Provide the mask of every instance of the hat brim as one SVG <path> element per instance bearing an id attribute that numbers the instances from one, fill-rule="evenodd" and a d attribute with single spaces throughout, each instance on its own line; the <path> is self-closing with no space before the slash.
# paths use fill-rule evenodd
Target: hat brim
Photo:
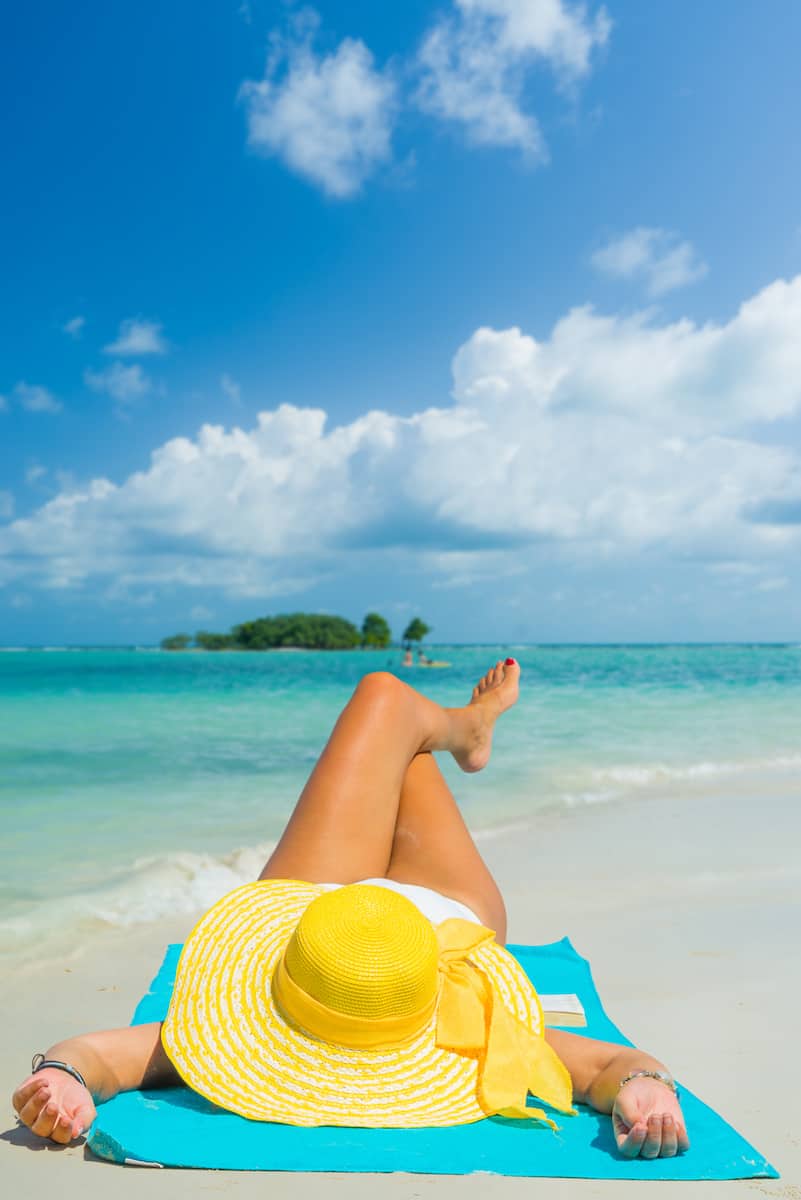
<path id="1" fill-rule="evenodd" d="M 183 1080 L 198 1093 L 227 1110 L 252 1119 L 299 1125 L 394 1127 L 435 1126 L 473 1122 L 487 1116 L 477 1101 L 477 1059 L 435 1046 L 435 1015 L 421 1032 L 405 1042 L 378 1049 L 353 1049 L 317 1039 L 285 1019 L 274 1003 L 270 984 L 274 969 L 305 908 L 326 889 L 300 881 L 267 880 L 241 886 L 221 899 L 199 922 L 185 943 L 162 1036 L 165 1051 Z M 471 960 L 492 978 L 500 998 L 515 1016 L 534 1033 L 542 1032 L 542 1011 L 534 989 L 519 964 L 503 949 L 490 941 L 471 954 Z"/>

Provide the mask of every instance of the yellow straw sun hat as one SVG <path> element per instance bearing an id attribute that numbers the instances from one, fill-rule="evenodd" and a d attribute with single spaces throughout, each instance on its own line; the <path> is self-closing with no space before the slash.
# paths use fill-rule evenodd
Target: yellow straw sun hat
<path id="1" fill-rule="evenodd" d="M 525 1106 L 527 1091 L 560 1111 L 572 1112 L 570 1074 L 544 1039 L 543 1015 L 536 992 L 517 961 L 494 941 L 493 932 L 473 922 L 450 918 L 435 928 L 408 898 L 380 886 L 353 884 L 331 891 L 300 881 L 269 880 L 241 886 L 221 899 L 196 925 L 184 947 L 162 1036 L 163 1047 L 182 1078 L 191 1088 L 223 1108 L 253 1119 L 300 1125 L 403 1127 L 460 1124 L 495 1115 L 538 1118 L 552 1124 L 541 1109 Z"/>

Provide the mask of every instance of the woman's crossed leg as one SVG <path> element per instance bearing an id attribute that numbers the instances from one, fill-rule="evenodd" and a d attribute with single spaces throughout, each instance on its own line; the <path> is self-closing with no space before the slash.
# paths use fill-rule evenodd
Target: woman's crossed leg
<path id="1" fill-rule="evenodd" d="M 500 891 L 479 853 L 430 751 L 448 750 L 466 772 L 479 771 L 489 760 L 494 721 L 517 700 L 520 671 L 516 661 L 499 662 L 479 681 L 468 704 L 462 708 L 443 708 L 388 673 L 373 673 L 364 677 L 340 716 L 330 738 L 303 791 L 281 839 L 259 878 L 292 878 L 318 882 L 351 883 L 361 879 L 382 877 L 432 888 L 469 906 L 504 943 L 506 919 Z"/>

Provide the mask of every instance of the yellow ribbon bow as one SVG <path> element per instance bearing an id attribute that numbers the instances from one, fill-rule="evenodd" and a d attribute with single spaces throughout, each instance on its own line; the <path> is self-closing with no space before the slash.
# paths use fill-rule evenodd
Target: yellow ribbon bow
<path id="1" fill-rule="evenodd" d="M 472 922 L 452 917 L 435 928 L 440 950 L 440 991 L 437 1015 L 436 1043 L 438 1047 L 478 1057 L 478 1102 L 488 1115 L 538 1119 L 557 1129 L 542 1109 L 525 1106 L 528 1092 L 560 1111 L 573 1115 L 571 1078 L 565 1066 L 545 1040 L 543 1030 L 533 1033 L 510 1012 L 485 972 L 468 959 L 469 952 L 492 940 L 494 932 Z"/>

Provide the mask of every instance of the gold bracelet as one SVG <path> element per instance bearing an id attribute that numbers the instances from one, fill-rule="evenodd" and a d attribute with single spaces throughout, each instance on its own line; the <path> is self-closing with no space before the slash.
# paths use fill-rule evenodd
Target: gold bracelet
<path id="1" fill-rule="evenodd" d="M 640 1077 L 646 1077 L 655 1079 L 669 1088 L 678 1099 L 679 1092 L 675 1080 L 667 1073 L 662 1071 L 645 1069 L 641 1069 L 630 1072 L 620 1082 L 618 1086 L 618 1093 L 626 1083 L 634 1079 Z"/>

